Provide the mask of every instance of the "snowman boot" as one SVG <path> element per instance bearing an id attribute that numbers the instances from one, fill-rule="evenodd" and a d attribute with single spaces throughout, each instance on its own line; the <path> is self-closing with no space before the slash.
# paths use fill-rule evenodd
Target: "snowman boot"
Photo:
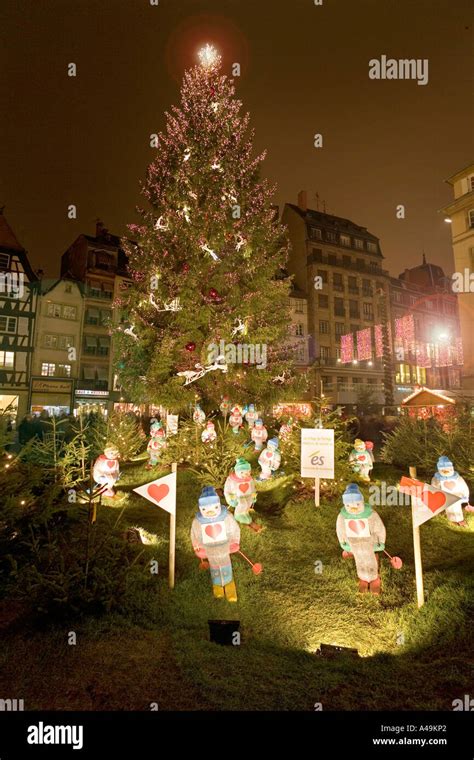
<path id="1" fill-rule="evenodd" d="M 234 579 L 224 586 L 225 596 L 228 602 L 237 602 L 237 593 Z"/>
<path id="2" fill-rule="evenodd" d="M 223 598 L 224 596 L 224 587 L 222 586 L 217 585 L 213 585 L 213 594 L 215 598 Z"/>

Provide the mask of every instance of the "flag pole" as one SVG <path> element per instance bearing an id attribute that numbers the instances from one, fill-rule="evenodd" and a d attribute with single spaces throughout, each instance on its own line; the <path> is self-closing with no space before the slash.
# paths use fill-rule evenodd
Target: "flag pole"
<path id="1" fill-rule="evenodd" d="M 175 554 L 176 532 L 176 503 L 175 508 L 171 514 L 170 512 L 170 522 L 169 545 L 169 586 L 172 590 L 175 585 Z M 171 468 L 172 473 L 177 473 L 177 463 L 172 463 Z"/>
<path id="2" fill-rule="evenodd" d="M 415 571 L 416 584 L 417 602 L 418 608 L 422 607 L 424 603 L 424 594 L 423 577 L 421 551 L 420 530 L 420 526 L 415 524 L 415 510 L 414 499 L 412 496 L 411 501 L 412 518 L 413 536 Z M 417 472 L 416 467 L 409 467 L 410 478 L 417 479 Z"/>

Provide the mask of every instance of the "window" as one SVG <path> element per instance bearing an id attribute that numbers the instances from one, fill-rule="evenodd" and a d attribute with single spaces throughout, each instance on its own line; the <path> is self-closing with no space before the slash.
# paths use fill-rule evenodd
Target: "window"
<path id="1" fill-rule="evenodd" d="M 468 179 L 468 187 L 469 191 L 473 191 L 474 189 L 474 175 L 471 175 Z"/>
<path id="2" fill-rule="evenodd" d="M 0 253 L 0 269 L 5 270 L 9 268 L 10 261 L 10 257 L 8 254 L 4 253 Z"/>
<path id="3" fill-rule="evenodd" d="M 71 365 L 67 364 L 58 364 L 57 367 L 57 375 L 63 377 L 70 377 L 71 373 Z"/>
<path id="4" fill-rule="evenodd" d="M 50 348 L 57 348 L 58 340 L 58 335 L 46 334 L 44 337 L 44 346 Z"/>
<path id="5" fill-rule="evenodd" d="M 352 265 L 352 261 L 351 257 L 347 255 L 343 255 L 342 260 L 344 268 L 345 267 L 349 267 Z"/>
<path id="6" fill-rule="evenodd" d="M 353 377 L 352 380 L 353 385 L 359 385 L 362 381 L 362 379 L 358 377 Z"/>
<path id="7" fill-rule="evenodd" d="M 349 291 L 350 293 L 357 294 L 359 293 L 359 289 L 357 283 L 357 278 L 352 276 L 351 275 L 348 279 L 348 283 Z"/>
<path id="8" fill-rule="evenodd" d="M 61 305 L 59 304 L 49 302 L 47 306 L 47 315 L 53 317 L 60 317 L 61 315 Z"/>
<path id="9" fill-rule="evenodd" d="M 329 321 L 325 320 L 320 320 L 319 323 L 319 333 L 322 334 L 328 334 L 329 332 Z"/>
<path id="10" fill-rule="evenodd" d="M 328 254 L 328 263 L 333 266 L 337 266 L 338 262 L 337 256 L 334 254 Z"/>
<path id="11" fill-rule="evenodd" d="M 370 280 L 364 279 L 362 281 L 362 287 L 363 295 L 368 296 L 372 296 L 373 294 L 372 285 Z"/>
<path id="12" fill-rule="evenodd" d="M 342 322 L 335 322 L 335 335 L 338 336 L 345 334 L 345 324 Z"/>
<path id="13" fill-rule="evenodd" d="M 112 314 L 110 310 L 106 309 L 107 310 L 101 310 L 100 313 L 100 323 L 102 326 L 106 326 L 111 320 L 112 316 Z"/>
<path id="14" fill-rule="evenodd" d="M 376 253 L 378 251 L 377 244 L 374 243 L 369 241 L 368 243 L 367 241 L 367 249 L 368 251 Z"/>
<path id="15" fill-rule="evenodd" d="M 329 307 L 329 300 L 327 295 L 324 295 L 320 294 L 318 298 L 319 307 L 321 308 L 325 308 L 325 309 Z"/>
<path id="16" fill-rule="evenodd" d="M 99 324 L 100 317 L 100 313 L 99 309 L 93 308 L 88 308 L 86 312 L 85 320 L 86 324 L 95 325 Z"/>
<path id="17" fill-rule="evenodd" d="M 302 300 L 300 299 L 295 299 L 295 304 L 294 309 L 295 313 L 303 313 L 304 309 L 304 305 Z"/>
<path id="18" fill-rule="evenodd" d="M 339 389 L 342 386 L 344 386 L 346 380 L 345 377 L 341 376 L 338 376 L 337 379 L 337 385 Z"/>
<path id="19" fill-rule="evenodd" d="M 328 280 L 328 271 L 326 270 L 319 270 L 318 268 L 317 273 L 317 275 L 321 277 L 323 283 L 326 284 L 327 284 Z"/>
<path id="20" fill-rule="evenodd" d="M 330 347 L 324 346 L 320 346 L 320 358 L 323 359 L 329 359 L 330 357 Z"/>
<path id="21" fill-rule="evenodd" d="M 363 315 L 365 320 L 374 320 L 373 307 L 372 303 L 364 303 L 363 306 Z"/>
<path id="22" fill-rule="evenodd" d="M 364 248 L 364 244 L 362 239 L 355 238 L 354 241 L 355 247 L 358 249 L 362 249 Z"/>
<path id="23" fill-rule="evenodd" d="M 469 220 L 468 224 L 469 228 L 474 228 L 474 209 L 472 209 L 468 211 L 468 220 Z"/>
<path id="24" fill-rule="evenodd" d="M 96 354 L 97 348 L 97 336 L 86 335 L 84 338 L 84 352 L 88 354 Z"/>
<path id="25" fill-rule="evenodd" d="M 335 351 L 336 359 L 339 360 L 341 359 L 341 350 L 340 346 L 336 346 Z"/>
<path id="26" fill-rule="evenodd" d="M 14 368 L 14 352 L 6 351 L 0 351 L 0 367 L 5 368 Z"/>
<path id="27" fill-rule="evenodd" d="M 45 334 L 43 339 L 43 343 L 44 347 L 51 348 L 56 348 L 64 350 L 74 345 L 74 337 L 72 336 L 53 334 Z"/>
<path id="28" fill-rule="evenodd" d="M 53 363 L 42 363 L 41 368 L 41 375 L 44 376 L 54 376 L 55 374 L 56 365 Z"/>
<path id="29" fill-rule="evenodd" d="M 63 306 L 63 317 L 66 319 L 76 320 L 76 307 L 74 306 Z"/>
<path id="30" fill-rule="evenodd" d="M 378 262 L 374 261 L 370 261 L 370 268 L 373 270 L 379 270 L 380 268 L 380 266 Z"/>
<path id="31" fill-rule="evenodd" d="M 358 301 L 354 300 L 349 300 L 349 317 L 358 319 L 360 318 L 359 313 L 359 305 Z"/>
<path id="32" fill-rule="evenodd" d="M 66 349 L 70 347 L 74 346 L 74 337 L 72 336 L 65 335 L 62 335 L 58 336 L 58 348 L 62 349 Z"/>
<path id="33" fill-rule="evenodd" d="M 335 242 L 336 240 L 336 233 L 331 231 L 326 231 L 325 236 L 326 234 L 326 240 L 331 242 Z"/>
<path id="34" fill-rule="evenodd" d="M 338 273 L 333 273 L 333 286 L 335 290 L 339 291 L 343 291 L 344 289 L 342 274 Z"/>
<path id="35" fill-rule="evenodd" d="M 304 328 L 303 324 L 300 323 L 296 325 L 295 331 L 295 335 L 298 336 L 303 336 L 304 334 Z M 100 339 L 101 341 L 104 339 Z M 108 354 L 108 350 L 107 348 L 107 352 Z"/>
<path id="36" fill-rule="evenodd" d="M 17 318 L 15 317 L 0 316 L 0 333 L 16 333 L 17 327 Z"/>
<path id="37" fill-rule="evenodd" d="M 340 241 L 342 245 L 349 247 L 351 246 L 351 240 L 350 236 L 345 235 L 341 234 L 340 237 Z"/>
<path id="38" fill-rule="evenodd" d="M 334 311 L 335 315 L 340 316 L 345 316 L 345 313 L 344 302 L 342 298 L 334 298 Z"/>
<path id="39" fill-rule="evenodd" d="M 314 227 L 310 227 L 310 238 L 313 239 L 317 239 L 321 240 L 322 238 L 322 233 L 321 229 Z"/>

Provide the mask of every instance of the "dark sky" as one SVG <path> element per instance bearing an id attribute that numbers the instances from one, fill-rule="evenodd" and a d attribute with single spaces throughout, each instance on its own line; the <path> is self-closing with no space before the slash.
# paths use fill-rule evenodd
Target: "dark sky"
<path id="1" fill-rule="evenodd" d="M 140 200 L 138 183 L 153 155 L 148 136 L 164 127 L 164 111 L 177 102 L 182 71 L 194 63 L 196 50 L 209 40 L 222 52 L 226 74 L 235 60 L 243 66 L 236 92 L 252 115 L 257 150 L 269 149 L 263 171 L 278 184 L 276 203 L 295 202 L 298 190 L 306 188 L 312 202 L 317 191 L 330 213 L 347 217 L 378 235 L 392 275 L 420 262 L 423 247 L 429 259 L 452 272 L 450 229 L 437 211 L 453 197 L 443 180 L 472 161 L 472 0 L 324 0 L 321 8 L 309 0 L 160 0 L 157 8 L 142 0 L 3 0 L 0 21 L 4 42 L 0 55 L 2 119 L 0 205 L 6 204 L 5 216 L 29 252 L 32 265 L 55 277 L 61 254 L 81 231 L 92 235 L 97 216 L 116 234 L 126 234 L 126 224 L 135 220 L 135 206 Z M 368 60 L 385 55 L 395 58 L 429 58 L 429 84 L 421 87 L 414 81 L 373 81 L 368 78 Z M 70 202 L 78 206 L 78 221 L 68 221 L 65 209 Z M 66 74 L 68 62 L 76 62 L 79 76 L 70 79 Z M 323 133 L 324 149 L 313 148 L 313 134 Z M 406 205 L 406 220 L 396 220 L 395 205 Z"/>

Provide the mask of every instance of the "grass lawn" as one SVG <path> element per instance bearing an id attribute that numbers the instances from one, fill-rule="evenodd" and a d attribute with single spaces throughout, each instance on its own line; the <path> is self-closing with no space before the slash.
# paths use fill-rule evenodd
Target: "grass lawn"
<path id="1" fill-rule="evenodd" d="M 124 505 L 123 526 L 140 526 L 157 537 L 155 545 L 147 546 L 143 556 L 143 584 L 128 590 L 127 610 L 64 625 L 28 626 L 5 635 L 0 654 L 0 695 L 25 699 L 25 709 L 148 710 L 153 702 L 162 710 L 314 710 L 319 702 L 324 710 L 452 710 L 452 700 L 472 692 L 472 626 L 474 547 L 472 539 L 473 516 L 469 514 L 470 530 L 455 529 L 440 515 L 421 527 L 426 604 L 420 611 L 416 609 L 410 507 L 378 507 L 387 529 L 387 550 L 403 558 L 403 570 L 393 571 L 387 558 L 382 560 L 382 596 L 358 595 L 354 561 L 342 559 L 334 527 L 340 504 L 324 502 L 317 510 L 311 498 L 290 501 L 283 511 L 268 507 L 257 516 L 266 528 L 258 535 L 243 527 L 241 545 L 244 553 L 265 566 L 262 574 L 256 577 L 240 556 L 233 559 L 239 598 L 237 605 L 213 598 L 208 571 L 200 571 L 191 547 L 189 533 L 200 489 L 190 471 L 179 470 L 176 561 L 176 588 L 171 592 L 167 587 L 168 515 L 131 491 L 134 487 L 159 475 L 146 472 L 143 461 L 123 469 L 119 492 L 125 499 L 119 504 L 108 501 L 98 519 L 114 521 Z M 209 642 L 208 618 L 240 619 L 241 645 L 224 647 Z M 359 658 L 346 654 L 329 659 L 315 653 L 322 642 L 358 649 Z M 387 466 L 376 465 L 373 477 L 395 482 L 400 475 Z M 158 577 L 148 572 L 147 562 L 157 558 L 160 570 Z M 77 645 L 68 645 L 68 632 L 77 633 Z"/>

